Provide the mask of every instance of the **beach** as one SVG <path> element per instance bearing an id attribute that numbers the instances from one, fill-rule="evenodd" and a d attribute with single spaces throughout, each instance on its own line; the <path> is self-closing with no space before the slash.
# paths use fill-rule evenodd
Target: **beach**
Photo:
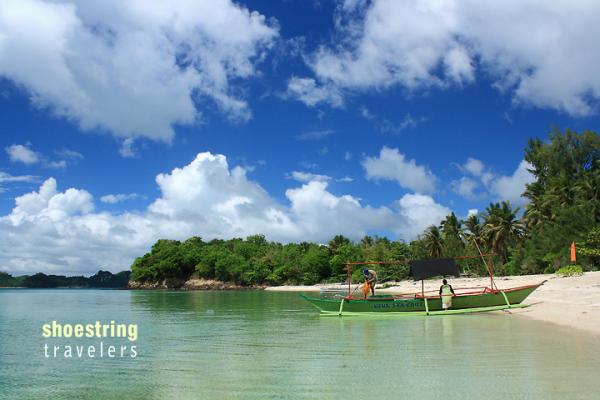
<path id="1" fill-rule="evenodd" d="M 600 336 L 600 272 L 588 272 L 581 276 L 575 277 L 559 277 L 553 274 L 495 277 L 494 280 L 499 289 L 514 287 L 538 283 L 547 281 L 524 302 L 532 307 L 510 310 L 511 314 L 553 323 L 564 326 L 586 331 L 592 334 Z M 398 293 L 421 292 L 421 282 L 406 281 L 378 285 L 377 293 Z M 449 279 L 450 283 L 456 288 L 489 286 L 489 278 L 480 277 L 478 278 L 463 278 Z M 318 291 L 323 287 L 348 287 L 344 285 L 321 284 L 310 286 L 287 286 L 269 287 L 264 290 L 272 291 Z M 440 285 L 440 280 L 425 280 L 424 285 L 425 291 L 437 291 Z M 352 285 L 353 290 L 357 285 Z M 504 310 L 496 313 L 504 313 Z"/>

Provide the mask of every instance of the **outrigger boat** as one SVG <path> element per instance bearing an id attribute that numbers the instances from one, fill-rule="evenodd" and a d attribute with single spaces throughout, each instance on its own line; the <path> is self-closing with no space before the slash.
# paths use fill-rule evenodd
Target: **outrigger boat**
<path id="1" fill-rule="evenodd" d="M 321 315 L 360 315 L 395 316 L 402 315 L 421 316 L 473 313 L 527 307 L 528 305 L 522 303 L 528 296 L 546 281 L 537 284 L 503 289 L 499 289 L 494 283 L 492 270 L 492 254 L 481 255 L 490 275 L 490 287 L 454 288 L 455 294 L 452 298 L 452 305 L 450 309 L 443 310 L 441 296 L 435 291 L 424 292 L 423 280 L 429 278 L 437 276 L 459 276 L 458 268 L 454 259 L 478 258 L 478 256 L 468 256 L 445 259 L 419 260 L 410 261 L 410 274 L 415 281 L 422 280 L 422 289 L 420 293 L 408 293 L 370 296 L 362 299 L 353 297 L 351 290 L 351 275 L 352 267 L 359 265 L 387 264 L 391 262 L 362 262 L 346 263 L 348 274 L 347 295 L 336 298 L 320 298 L 300 295 L 321 311 Z M 486 264 L 484 256 L 489 256 Z M 407 261 L 396 261 L 398 263 Z"/>

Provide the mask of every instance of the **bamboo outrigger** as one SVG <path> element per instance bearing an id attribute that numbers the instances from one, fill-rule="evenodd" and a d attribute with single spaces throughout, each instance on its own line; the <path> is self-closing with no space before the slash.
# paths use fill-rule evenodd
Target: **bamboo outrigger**
<path id="1" fill-rule="evenodd" d="M 405 263 L 407 260 L 392 262 L 360 262 L 346 263 L 348 275 L 348 291 L 346 296 L 336 299 L 327 299 L 300 295 L 319 309 L 322 315 L 387 315 L 391 316 L 404 315 L 421 315 L 425 316 L 482 312 L 527 307 L 522 302 L 535 290 L 545 283 L 503 289 L 499 289 L 494 283 L 492 268 L 492 254 L 482 254 L 481 256 L 488 270 L 490 278 L 490 287 L 455 288 L 451 309 L 443 310 L 441 296 L 435 291 L 424 292 L 423 279 L 441 275 L 458 275 L 458 270 L 453 260 L 462 259 L 479 258 L 479 256 L 466 256 L 449 259 L 453 262 L 435 266 L 436 260 L 411 261 L 411 275 L 416 280 L 422 280 L 422 288 L 420 293 L 410 293 L 370 296 L 364 299 L 353 298 L 351 290 L 351 275 L 353 266 L 398 263 Z M 485 256 L 489 258 L 485 263 Z"/>

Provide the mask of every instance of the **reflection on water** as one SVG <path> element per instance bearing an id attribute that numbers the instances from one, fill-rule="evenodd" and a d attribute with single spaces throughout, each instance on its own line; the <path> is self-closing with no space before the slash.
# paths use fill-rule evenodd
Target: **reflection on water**
<path id="1" fill-rule="evenodd" d="M 600 352 L 596 338 L 555 326 L 501 313 L 493 314 L 396 318 L 353 318 L 319 317 L 313 307 L 292 293 L 254 292 L 193 292 L 66 290 L 9 290 L 0 292 L 0 398 L 118 399 L 143 399 L 306 398 L 323 399 L 364 396 L 370 399 L 407 398 L 525 398 L 530 399 L 597 398 L 600 388 L 597 372 L 600 366 Z M 80 360 L 44 359 L 42 349 L 41 324 L 53 320 L 65 322 L 122 321 L 139 324 L 139 356 L 134 359 L 84 359 Z"/>

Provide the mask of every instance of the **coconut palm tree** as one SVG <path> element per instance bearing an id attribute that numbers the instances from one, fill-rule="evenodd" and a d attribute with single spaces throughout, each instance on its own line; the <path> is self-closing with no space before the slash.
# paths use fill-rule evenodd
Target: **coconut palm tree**
<path id="1" fill-rule="evenodd" d="M 525 234 L 525 226 L 517 217 L 519 207 L 513 209 L 508 200 L 501 203 L 491 203 L 486 209 L 486 215 L 483 230 L 483 235 L 488 248 L 499 255 L 504 263 L 508 258 L 508 247 L 513 244 Z"/>
<path id="2" fill-rule="evenodd" d="M 466 242 L 475 248 L 481 248 L 483 244 L 483 227 L 478 216 L 474 214 L 468 217 L 464 222 L 464 226 L 461 233 Z"/>
<path id="3" fill-rule="evenodd" d="M 446 216 L 446 218 L 442 221 L 440 226 L 442 235 L 444 239 L 454 239 L 461 240 L 461 223 L 453 211 L 450 215 Z"/>
<path id="4" fill-rule="evenodd" d="M 365 235 L 361 240 L 361 247 L 365 249 L 370 247 L 373 246 L 374 242 L 373 237 L 369 236 L 370 235 Z"/>
<path id="5" fill-rule="evenodd" d="M 429 256 L 433 258 L 438 258 L 442 256 L 443 250 L 443 241 L 441 233 L 438 227 L 432 224 L 425 232 L 423 238 L 424 246 Z"/>
<path id="6" fill-rule="evenodd" d="M 596 170 L 588 172 L 575 186 L 574 190 L 578 198 L 582 202 L 586 202 L 592 207 L 596 222 L 600 222 L 600 168 Z"/>

